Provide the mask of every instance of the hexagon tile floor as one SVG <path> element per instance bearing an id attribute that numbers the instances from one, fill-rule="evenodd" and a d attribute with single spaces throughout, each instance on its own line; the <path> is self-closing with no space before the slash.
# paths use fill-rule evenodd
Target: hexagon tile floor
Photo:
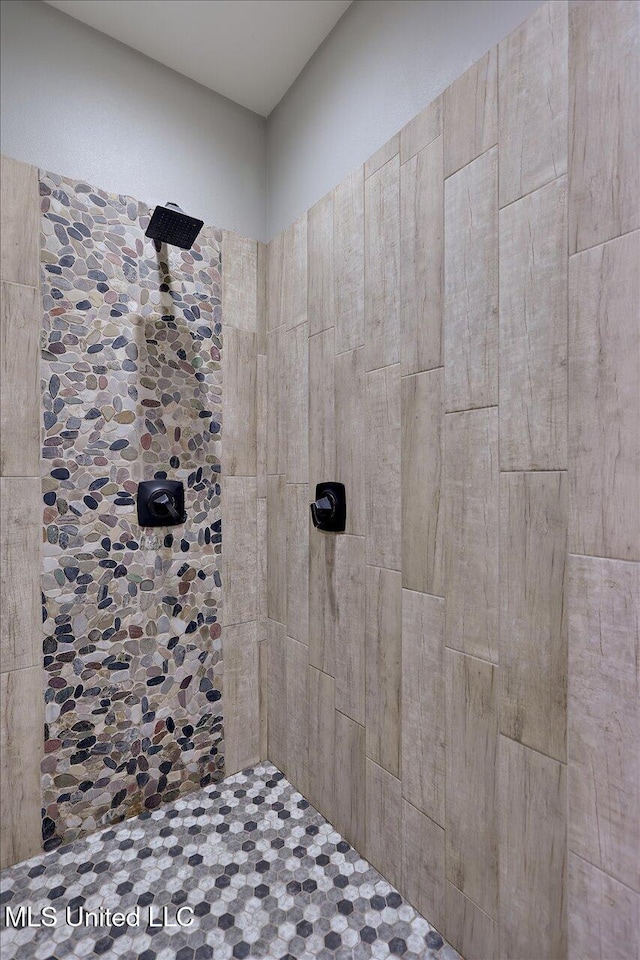
<path id="1" fill-rule="evenodd" d="M 167 806 L 5 870 L 0 875 L 2 927 L 0 934 L 0 950 L 3 960 L 60 960 L 64 958 L 138 958 L 144 960 L 240 960 L 244 958 L 346 960 L 402 956 L 408 960 L 460 960 L 459 955 L 333 828 L 271 764 L 264 763 Z M 26 926 L 27 918 L 19 909 L 30 905 L 32 923 L 57 918 L 56 926 Z M 117 910 L 129 915 L 121 926 Z"/>

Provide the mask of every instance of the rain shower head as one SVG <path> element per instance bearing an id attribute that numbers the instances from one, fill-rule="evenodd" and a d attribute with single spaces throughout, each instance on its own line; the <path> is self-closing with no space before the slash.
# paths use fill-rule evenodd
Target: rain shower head
<path id="1" fill-rule="evenodd" d="M 145 235 L 153 240 L 158 251 L 162 242 L 184 249 L 190 249 L 203 226 L 204 222 L 188 215 L 175 204 L 168 202 L 163 206 L 156 206 L 146 231 Z"/>

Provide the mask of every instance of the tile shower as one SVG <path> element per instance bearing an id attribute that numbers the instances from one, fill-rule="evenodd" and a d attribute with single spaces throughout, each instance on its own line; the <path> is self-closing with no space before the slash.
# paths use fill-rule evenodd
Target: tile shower
<path id="1" fill-rule="evenodd" d="M 617 0 L 545 4 L 321 201 L 267 245 L 205 227 L 192 251 L 154 250 L 144 237 L 149 207 L 83 183 L 3 160 L 2 473 L 3 551 L 2 780 L 17 785 L 2 792 L 2 904 L 194 908 L 190 930 L 1 930 L 8 956 L 311 957 L 565 958 L 636 958 L 640 953 L 640 798 L 638 794 L 640 545 L 638 474 L 638 175 L 637 170 L 638 4 Z M 185 481 L 188 523 L 158 532 L 136 526 L 136 482 L 165 475 Z M 345 482 L 348 500 L 346 533 L 334 537 L 310 529 L 308 509 L 317 481 Z"/>

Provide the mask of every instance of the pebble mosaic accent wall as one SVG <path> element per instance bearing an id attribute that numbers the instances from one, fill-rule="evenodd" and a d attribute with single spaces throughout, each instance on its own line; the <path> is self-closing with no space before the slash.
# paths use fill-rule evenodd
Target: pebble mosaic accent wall
<path id="1" fill-rule="evenodd" d="M 206 227 L 190 252 L 164 246 L 158 254 L 144 235 L 151 211 L 145 204 L 48 173 L 41 173 L 42 407 L 43 599 L 45 694 L 45 755 L 42 765 L 44 849 L 49 850 L 102 826 L 176 799 L 189 790 L 220 780 L 224 774 L 221 624 L 221 451 L 222 379 L 221 232 Z M 166 476 L 184 481 L 188 522 L 176 528 L 144 530 L 137 526 L 135 494 L 139 480 Z"/>

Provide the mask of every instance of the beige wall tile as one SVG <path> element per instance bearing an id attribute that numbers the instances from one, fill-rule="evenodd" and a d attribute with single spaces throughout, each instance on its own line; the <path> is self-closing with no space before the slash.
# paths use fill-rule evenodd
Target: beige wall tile
<path id="1" fill-rule="evenodd" d="M 537 960 L 541 957 L 560 958 L 567 955 L 566 909 L 566 766 L 501 735 L 499 752 L 500 819 L 500 955 L 507 960 Z"/>
<path id="2" fill-rule="evenodd" d="M 498 425 L 498 412 L 496 408 L 446 415 L 445 420 L 445 588 L 447 606 L 446 627 L 446 642 L 448 646 L 497 663 L 498 645 L 499 521 Z"/>
<path id="3" fill-rule="evenodd" d="M 258 354 L 256 360 L 256 420 L 257 472 L 257 491 L 259 497 L 266 497 L 267 455 L 267 451 L 270 440 L 270 430 L 271 424 L 268 417 L 267 394 L 267 355 Z"/>
<path id="4" fill-rule="evenodd" d="M 0 589 L 2 616 L 0 620 L 0 671 L 4 672 L 42 665 L 42 618 L 40 577 L 42 565 L 42 505 L 40 480 L 35 478 L 1 478 L 0 483 Z"/>
<path id="5" fill-rule="evenodd" d="M 335 675 L 336 708 L 360 724 L 365 722 L 365 538 L 343 535 L 337 537 L 335 557 L 335 600 L 336 604 L 335 645 L 337 660 Z"/>
<path id="6" fill-rule="evenodd" d="M 364 168 L 360 166 L 334 189 L 333 226 L 333 258 L 335 329 L 335 346 L 337 354 L 364 345 Z"/>
<path id="7" fill-rule="evenodd" d="M 333 244 L 334 216 L 334 194 L 329 193 L 308 210 L 308 315 L 310 335 L 314 335 L 334 325 L 335 318 L 334 295 L 334 267 Z"/>
<path id="8" fill-rule="evenodd" d="M 40 764 L 43 754 L 44 704 L 42 670 L 41 665 L 0 674 L 0 779 L 3 785 L 0 795 L 2 830 L 0 834 L 0 869 L 41 853 L 41 807 Z"/>
<path id="9" fill-rule="evenodd" d="M 395 776 L 400 776 L 402 648 L 402 610 L 401 577 L 398 572 L 368 566 L 366 572 L 366 755 Z"/>
<path id="10" fill-rule="evenodd" d="M 568 912 L 569 916 L 569 960 L 624 960 L 640 956 L 640 895 L 572 853 L 569 854 Z"/>
<path id="11" fill-rule="evenodd" d="M 484 407 L 498 402 L 498 263 L 497 148 L 492 148 L 447 180 L 445 184 L 445 250 L 444 315 L 445 407 L 447 411 Z"/>
<path id="12" fill-rule="evenodd" d="M 411 904 L 439 931 L 444 931 L 445 921 L 445 831 L 405 800 L 402 800 L 402 893 Z"/>
<path id="13" fill-rule="evenodd" d="M 566 178 L 562 177 L 500 211 L 500 335 L 499 339 L 500 465 L 503 470 L 567 469 L 567 281 Z"/>
<path id="14" fill-rule="evenodd" d="M 266 497 L 257 499 L 256 519 L 257 529 L 256 533 L 257 541 L 257 585 L 256 589 L 257 597 L 257 607 L 258 619 L 263 619 L 267 617 L 267 502 Z"/>
<path id="15" fill-rule="evenodd" d="M 500 614 L 500 701 L 502 733 L 560 761 L 566 762 L 567 624 L 565 598 L 565 571 L 567 536 L 568 484 L 565 472 L 502 473 L 500 480 L 501 513 L 500 518 L 501 555 Z"/>
<path id="16" fill-rule="evenodd" d="M 335 777 L 334 773 L 335 707 L 334 679 L 310 665 L 308 680 L 309 710 L 309 799 L 328 821 L 333 821 L 334 816 Z"/>
<path id="17" fill-rule="evenodd" d="M 223 466 L 227 476 L 256 476 L 257 464 L 256 383 L 257 364 L 256 343 L 256 333 L 225 326 L 223 355 L 224 379 Z"/>
<path id="18" fill-rule="evenodd" d="M 345 484 L 347 501 L 346 533 L 364 536 L 366 531 L 365 476 L 365 394 L 364 349 L 360 348 L 337 355 L 335 359 L 335 403 L 336 479 Z"/>
<path id="19" fill-rule="evenodd" d="M 399 361 L 399 318 L 400 300 L 399 277 L 400 239 L 400 163 L 397 155 L 366 179 L 365 185 L 365 370 L 373 370 Z"/>
<path id="20" fill-rule="evenodd" d="M 568 4 L 564 2 L 547 2 L 542 5 L 499 45 L 499 134 L 500 156 L 500 206 L 506 205 L 565 173 L 567 169 L 568 65 Z"/>
<path id="21" fill-rule="evenodd" d="M 285 640 L 286 658 L 287 725 L 287 777 L 297 790 L 307 797 L 309 789 L 309 740 L 308 733 L 309 711 L 309 700 L 308 677 L 309 671 L 307 646 L 288 636 Z"/>
<path id="22" fill-rule="evenodd" d="M 373 372 L 366 374 L 365 458 L 365 484 L 367 529 L 367 563 L 396 570 L 401 570 L 401 398 L 399 363 Z"/>
<path id="23" fill-rule="evenodd" d="M 245 330 L 257 333 L 257 296 L 258 292 L 257 273 L 258 260 L 257 251 L 258 245 L 256 241 L 241 237 L 229 231 L 223 231 L 222 257 L 223 261 L 222 284 L 223 319 L 225 324 L 232 328 Z"/>
<path id="24" fill-rule="evenodd" d="M 640 379 L 638 375 L 638 357 L 640 353 L 640 324 L 637 319 L 640 299 L 640 232 L 636 232 L 580 254 L 570 259 L 569 384 L 569 447 L 571 496 L 570 503 L 569 548 L 572 553 L 636 560 L 640 559 L 640 430 Z"/>
<path id="25" fill-rule="evenodd" d="M 224 551 L 223 555 L 224 575 L 223 585 L 224 591 L 223 620 L 225 625 L 241 623 L 255 620 L 257 616 L 257 594 L 258 588 L 257 565 L 257 502 L 255 477 L 227 477 L 224 482 Z"/>
<path id="26" fill-rule="evenodd" d="M 400 209 L 400 351 L 402 374 L 407 375 L 442 366 L 442 339 L 444 223 L 443 138 L 438 137 L 401 166 L 400 181 L 401 204 Z"/>
<path id="27" fill-rule="evenodd" d="M 266 322 L 266 329 L 269 333 L 284 323 L 284 317 L 282 300 L 283 292 L 285 241 L 286 231 L 282 231 L 269 242 L 267 253 L 266 287 L 267 297 Z"/>
<path id="28" fill-rule="evenodd" d="M 259 683 L 259 659 L 256 621 L 223 627 L 224 687 L 225 771 L 227 776 L 254 765 L 258 761 L 260 750 L 260 706 Z"/>
<path id="29" fill-rule="evenodd" d="M 287 578 L 286 601 L 286 623 L 288 635 L 304 644 L 308 644 L 309 588 L 309 496 L 307 484 L 286 484 L 286 510 L 285 514 L 286 532 L 286 574 Z"/>
<path id="30" fill-rule="evenodd" d="M 439 369 L 403 378 L 401 382 L 402 415 L 401 428 L 402 498 L 402 581 L 404 587 L 438 596 L 444 596 L 444 565 L 443 561 L 445 500 L 443 486 L 442 443 L 443 409 L 443 370 Z"/>
<path id="31" fill-rule="evenodd" d="M 497 144 L 498 136 L 498 48 L 494 47 L 447 88 L 443 94 L 444 108 L 444 137 L 445 141 L 444 176 L 449 176 Z"/>
<path id="32" fill-rule="evenodd" d="M 447 675 L 446 812 L 446 866 L 447 878 L 486 913 L 495 919 L 498 915 L 498 785 L 497 781 L 498 711 L 497 668 L 491 664 L 447 649 L 446 654 Z"/>
<path id="33" fill-rule="evenodd" d="M 268 476 L 267 481 L 267 604 L 268 616 L 282 624 L 286 622 L 286 608 L 287 604 L 286 589 L 287 568 L 286 563 L 286 517 L 287 513 L 286 492 L 286 478 L 282 476 Z"/>
<path id="34" fill-rule="evenodd" d="M 402 808 L 401 781 L 367 757 L 366 764 L 366 834 L 365 855 L 374 867 L 392 884 L 397 887 L 401 886 L 402 872 Z"/>
<path id="35" fill-rule="evenodd" d="M 270 475 L 286 473 L 287 455 L 288 446 L 286 434 L 287 422 L 286 385 L 286 348 L 287 340 L 285 327 L 281 326 L 267 334 L 267 397 L 266 420 L 267 425 L 266 452 L 267 473 Z"/>
<path id="36" fill-rule="evenodd" d="M 403 589 L 402 594 L 402 773 L 403 797 L 443 828 L 445 821 L 445 701 L 444 638 L 445 603 L 442 599 Z"/>
<path id="37" fill-rule="evenodd" d="M 39 374 L 41 307 L 39 290 L 3 281 L 0 285 L 0 471 L 3 476 L 40 476 L 40 393 Z M 5 233 L 3 208 L 2 230 L 3 238 Z"/>
<path id="38" fill-rule="evenodd" d="M 400 148 L 400 134 L 395 134 L 381 147 L 370 157 L 366 161 L 364 165 L 364 173 L 365 179 L 370 177 L 389 161 L 398 155 Z"/>
<path id="39" fill-rule="evenodd" d="M 334 820 L 335 826 L 345 839 L 359 851 L 365 850 L 366 794 L 365 731 L 363 727 L 336 709 L 335 718 L 335 792 Z"/>
<path id="40" fill-rule="evenodd" d="M 334 364 L 335 348 L 334 328 L 331 328 L 309 339 L 309 471 L 310 493 L 314 495 L 316 483 L 334 479 L 336 459 L 335 405 Z"/>
<path id="41" fill-rule="evenodd" d="M 268 644 L 266 638 L 258 640 L 259 670 L 259 756 L 261 761 L 269 760 L 268 741 L 268 708 L 267 695 L 268 673 Z M 265 633 L 266 631 L 266 621 L 264 621 Z M 260 621 L 258 625 L 262 626 L 263 621 Z"/>
<path id="42" fill-rule="evenodd" d="M 2 155 L 0 163 L 0 206 L 2 223 L 0 253 L 0 278 L 4 281 L 39 288 L 40 224 L 40 204 L 37 168 Z"/>
<path id="43" fill-rule="evenodd" d="M 595 2 L 572 2 L 569 6 L 569 90 L 570 112 L 569 163 L 570 175 L 569 248 L 572 254 L 640 227 L 640 167 L 638 163 L 638 144 L 640 140 L 640 111 L 636 108 L 640 97 L 640 5 L 626 0 L 595 0 Z"/>
<path id="44" fill-rule="evenodd" d="M 498 924 L 466 897 L 451 883 L 446 882 L 446 909 L 445 938 L 465 957 L 486 960 L 499 960 L 499 937 Z"/>
<path id="45" fill-rule="evenodd" d="M 335 652 L 336 604 L 335 571 L 337 538 L 334 534 L 321 532 L 310 527 L 309 536 L 309 658 L 312 665 L 333 677 L 336 669 Z"/>
<path id="46" fill-rule="evenodd" d="M 307 483 L 309 474 L 309 423 L 308 419 L 309 397 L 309 354 L 308 323 L 302 323 L 285 333 L 285 382 L 284 389 L 286 409 L 285 420 L 286 465 L 287 481 L 297 483 Z"/>
<path id="47" fill-rule="evenodd" d="M 571 850 L 640 892 L 640 680 L 638 672 L 640 657 L 640 564 L 573 556 L 569 560 L 568 604 L 569 608 L 569 844 Z"/>
<path id="48" fill-rule="evenodd" d="M 266 711 L 267 717 L 268 743 L 267 753 L 269 760 L 286 774 L 287 768 L 287 736 L 288 732 L 286 670 L 286 639 L 284 626 L 276 621 L 267 620 L 267 631 Z"/>
<path id="49" fill-rule="evenodd" d="M 267 286 L 267 327 L 269 331 L 284 323 L 288 330 L 307 320 L 307 215 L 304 214 L 270 242 L 269 247 Z"/>
<path id="50" fill-rule="evenodd" d="M 442 99 L 440 95 L 428 105 L 402 128 L 400 132 L 400 160 L 403 165 L 421 151 L 425 147 L 442 134 L 443 130 L 443 104 Z"/>
<path id="51" fill-rule="evenodd" d="M 257 242 L 257 291 L 256 314 L 257 352 L 261 355 L 266 355 L 267 349 L 266 341 L 267 325 L 267 281 L 268 259 L 268 244 L 261 242 Z"/>

